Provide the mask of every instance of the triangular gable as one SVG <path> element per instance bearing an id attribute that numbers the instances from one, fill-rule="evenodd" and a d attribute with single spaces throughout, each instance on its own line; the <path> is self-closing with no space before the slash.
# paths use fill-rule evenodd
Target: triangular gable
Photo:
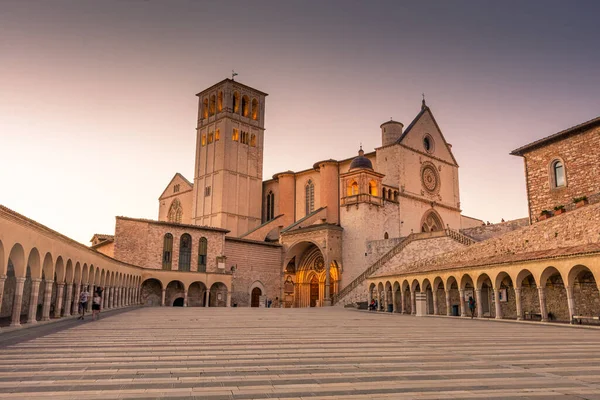
<path id="1" fill-rule="evenodd" d="M 434 142 L 434 151 L 430 155 L 458 166 L 458 164 L 433 115 L 433 114 L 428 106 L 424 106 L 420 112 L 405 130 L 396 143 L 399 143 L 421 152 L 426 152 L 423 146 L 423 139 L 425 134 L 429 134 L 432 138 Z"/>
<path id="2" fill-rule="evenodd" d="M 159 200 L 165 197 L 170 196 L 174 194 L 172 189 L 175 184 L 179 184 L 182 185 L 178 193 L 184 192 L 193 189 L 193 184 L 189 181 L 180 173 L 176 173 L 171 180 L 159 198 Z"/>

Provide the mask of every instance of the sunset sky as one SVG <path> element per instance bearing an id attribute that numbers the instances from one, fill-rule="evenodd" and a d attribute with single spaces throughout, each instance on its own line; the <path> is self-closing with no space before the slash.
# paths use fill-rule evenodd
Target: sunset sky
<path id="1" fill-rule="evenodd" d="M 235 80 L 267 92 L 264 179 L 279 171 L 307 169 L 317 160 L 355 156 L 361 142 L 367 152 L 381 145 L 380 124 L 392 118 L 408 125 L 419 111 L 423 92 L 460 166 L 460 191 L 463 214 L 495 222 L 527 216 L 523 160 L 507 154 L 515 148 L 600 115 L 600 2 L 596 1 L 273 1 L 49 1 L 0 1 L 0 203 L 87 245 L 94 233 L 114 233 L 115 215 L 157 219 L 159 196 L 176 171 L 193 180 L 197 92 L 231 75 L 232 68 L 240 74 Z"/>

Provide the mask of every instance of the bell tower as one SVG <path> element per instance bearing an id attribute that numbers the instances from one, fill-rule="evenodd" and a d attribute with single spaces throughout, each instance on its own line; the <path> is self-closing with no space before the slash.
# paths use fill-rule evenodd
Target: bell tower
<path id="1" fill-rule="evenodd" d="M 229 235 L 238 236 L 260 225 L 261 221 L 262 180 L 264 138 L 265 93 L 230 79 L 226 79 L 196 94 L 199 98 L 194 183 L 194 192 L 192 218 L 192 224 L 224 228 L 231 231 Z"/>

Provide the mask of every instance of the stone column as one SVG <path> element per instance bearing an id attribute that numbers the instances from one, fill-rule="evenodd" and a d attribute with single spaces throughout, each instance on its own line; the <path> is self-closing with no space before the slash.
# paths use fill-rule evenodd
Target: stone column
<path id="1" fill-rule="evenodd" d="M 416 293 L 413 289 L 413 291 L 411 291 L 411 313 L 412 315 L 416 315 Z"/>
<path id="2" fill-rule="evenodd" d="M 165 304 L 166 290 L 167 289 L 162 289 L 161 303 L 161 307 L 162 305 L 164 308 Z"/>
<path id="3" fill-rule="evenodd" d="M 128 305 L 132 305 L 134 302 L 134 290 L 131 286 L 128 290 Z"/>
<path id="4" fill-rule="evenodd" d="M 226 291 L 227 300 L 226 301 L 226 307 L 231 307 L 231 296 L 229 291 Z M 331 305 L 330 303 L 329 305 Z"/>
<path id="5" fill-rule="evenodd" d="M 477 289 L 475 290 L 476 298 L 476 306 L 477 316 L 478 318 L 482 318 L 483 316 L 482 297 L 482 291 L 481 289 Z"/>
<path id="6" fill-rule="evenodd" d="M 102 309 L 104 309 L 108 308 L 108 299 L 110 291 L 110 287 L 106 286 L 103 292 L 102 305 Z"/>
<path id="7" fill-rule="evenodd" d="M 450 299 L 450 290 L 446 289 L 448 290 L 445 290 L 446 308 L 446 314 L 447 316 L 451 316 L 452 313 Z"/>
<path id="8" fill-rule="evenodd" d="M 49 321 L 50 319 L 50 313 L 52 293 L 53 285 L 54 281 L 52 280 L 47 280 L 45 283 L 44 300 L 43 304 L 42 317 L 42 321 Z"/>
<path id="9" fill-rule="evenodd" d="M 3 298 L 3 293 L 4 289 L 5 281 L 7 277 L 6 275 L 2 275 L 1 277 L 0 275 L 0 309 L 1 309 Z"/>
<path id="10" fill-rule="evenodd" d="M 502 314 L 502 310 L 500 302 L 500 298 L 499 293 L 500 295 L 500 290 L 498 289 L 494 289 L 494 293 L 495 313 L 495 319 L 501 319 L 503 318 Z"/>
<path id="11" fill-rule="evenodd" d="M 433 313 L 434 315 L 438 315 L 438 302 L 436 292 L 432 291 L 433 301 Z"/>
<path id="12" fill-rule="evenodd" d="M 120 302 L 120 306 L 123 307 L 126 305 L 126 287 L 121 287 L 119 296 Z"/>
<path id="13" fill-rule="evenodd" d="M 325 286 L 325 298 L 323 304 L 325 306 L 331 306 L 330 287 L 330 261 L 328 258 L 325 260 L 326 264 L 326 275 Z"/>
<path id="14" fill-rule="evenodd" d="M 575 306 L 574 301 L 573 288 L 571 287 L 566 286 L 565 289 L 566 289 L 568 304 L 569 313 L 570 319 L 570 323 L 573 323 L 573 317 L 575 314 Z"/>
<path id="15" fill-rule="evenodd" d="M 542 322 L 546 322 L 548 321 L 548 317 L 546 309 L 546 308 L 545 287 L 538 287 L 538 293 L 540 305 L 540 313 L 542 317 Z"/>
<path id="16" fill-rule="evenodd" d="M 464 297 L 465 293 L 464 289 L 460 289 L 459 291 L 460 297 L 459 301 L 461 314 L 461 317 L 467 317 L 465 304 Z"/>
<path id="17" fill-rule="evenodd" d="M 13 308 L 11 322 L 10 326 L 20 326 L 20 317 L 22 306 L 22 300 L 23 295 L 24 285 L 26 278 L 24 277 L 16 277 L 16 286 L 14 295 Z"/>
<path id="18" fill-rule="evenodd" d="M 383 311 L 386 312 L 387 312 L 389 301 L 389 293 L 387 289 L 384 289 L 384 307 Z"/>
<path id="19" fill-rule="evenodd" d="M 65 298 L 64 316 L 66 317 L 71 315 L 72 296 L 73 294 L 73 284 L 68 282 L 65 286 L 66 297 Z"/>
<path id="20" fill-rule="evenodd" d="M 64 283 L 58 283 L 57 286 L 57 293 L 55 305 L 54 316 L 56 318 L 61 318 L 61 312 L 63 300 L 64 288 Z"/>
<path id="21" fill-rule="evenodd" d="M 397 313 L 397 297 L 396 292 L 394 289 L 392 292 L 392 297 L 393 313 Z"/>
<path id="22" fill-rule="evenodd" d="M 72 311 L 72 315 L 74 315 L 78 314 L 79 308 L 79 301 L 81 290 L 81 285 L 77 283 L 75 285 L 75 293 L 73 298 Z"/>
<path id="23" fill-rule="evenodd" d="M 113 299 L 114 293 L 113 295 L 114 289 L 114 287 L 110 287 L 109 293 L 108 300 L 107 308 L 112 309 L 113 307 Z"/>
<path id="24" fill-rule="evenodd" d="M 186 307 L 188 306 L 188 291 L 186 288 L 184 291 L 184 302 L 183 306 Z"/>
<path id="25" fill-rule="evenodd" d="M 90 285 L 90 289 L 89 292 L 90 296 L 88 297 L 87 308 L 86 312 L 90 313 L 92 312 L 92 308 L 93 298 L 95 290 L 95 285 Z"/>
<path id="26" fill-rule="evenodd" d="M 29 308 L 27 324 L 28 323 L 32 324 L 37 323 L 36 315 L 37 317 L 37 309 L 39 293 L 39 287 L 42 279 L 32 279 L 31 291 Z"/>
<path id="27" fill-rule="evenodd" d="M 379 311 L 381 307 L 381 294 L 378 288 L 377 293 L 377 311 Z"/>
<path id="28" fill-rule="evenodd" d="M 209 307 L 209 290 L 206 290 L 205 293 L 205 305 L 203 306 L 208 307 Z"/>
<path id="29" fill-rule="evenodd" d="M 516 310 L 517 316 L 517 320 L 522 320 L 523 318 L 522 310 L 521 297 L 521 288 L 516 288 L 515 286 L 514 290 L 515 294 Z"/>
<path id="30" fill-rule="evenodd" d="M 114 303 L 116 308 L 120 307 L 121 288 L 120 287 L 116 287 L 115 290 Z"/>

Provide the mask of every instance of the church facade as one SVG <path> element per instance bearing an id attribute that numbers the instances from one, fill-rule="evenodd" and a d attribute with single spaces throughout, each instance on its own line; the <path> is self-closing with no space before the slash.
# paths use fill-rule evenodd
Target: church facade
<path id="1" fill-rule="evenodd" d="M 286 307 L 305 307 L 329 305 L 333 296 L 363 273 L 373 263 L 411 233 L 461 229 L 481 225 L 482 221 L 461 216 L 458 174 L 458 164 L 430 108 L 423 101 L 419 112 L 405 130 L 403 123 L 390 120 L 381 125 L 381 146 L 370 152 L 360 149 L 356 155 L 340 160 L 329 159 L 315 162 L 312 167 L 301 171 L 283 171 L 264 181 L 262 177 L 265 135 L 265 93 L 230 79 L 226 79 L 199 93 L 194 180 L 190 182 L 177 172 L 159 199 L 159 221 L 225 229 L 228 240 L 235 238 L 252 243 L 280 244 L 282 253 L 278 267 L 279 293 L 265 293 L 272 298 L 278 297 Z M 264 246 L 257 246 L 253 252 L 260 253 Z"/>

